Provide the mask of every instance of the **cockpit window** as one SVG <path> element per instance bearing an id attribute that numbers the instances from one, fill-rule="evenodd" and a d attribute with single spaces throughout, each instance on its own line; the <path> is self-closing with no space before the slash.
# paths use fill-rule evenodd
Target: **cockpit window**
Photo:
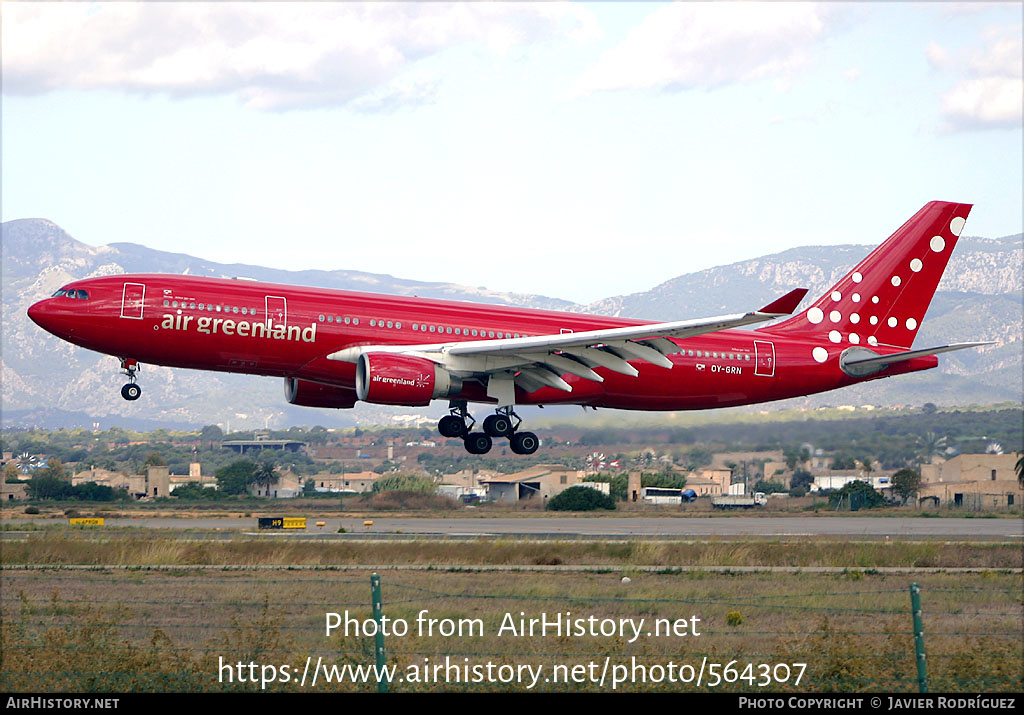
<path id="1" fill-rule="evenodd" d="M 88 300 L 89 298 L 87 291 L 80 289 L 71 289 L 63 288 L 56 291 L 51 297 L 59 297 L 64 296 L 73 299 Z"/>

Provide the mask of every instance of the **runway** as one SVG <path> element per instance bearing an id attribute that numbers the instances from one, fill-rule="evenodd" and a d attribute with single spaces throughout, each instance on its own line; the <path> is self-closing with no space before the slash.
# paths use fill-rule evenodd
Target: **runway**
<path id="1" fill-rule="evenodd" d="M 354 518 L 325 518 L 307 517 L 307 530 L 258 531 L 256 518 L 161 518 L 109 519 L 98 530 L 129 528 L 196 532 L 195 536 L 246 533 L 274 536 L 316 535 L 320 538 L 388 538 L 421 537 L 477 538 L 481 537 L 584 538 L 630 539 L 640 538 L 775 537 L 886 538 L 984 540 L 1024 540 L 1024 521 L 1011 518 L 936 518 L 841 516 L 773 517 L 540 517 L 422 518 L 370 516 Z M 8 528 L 15 529 L 18 521 L 12 519 Z M 325 521 L 325 527 L 315 527 L 316 521 Z M 372 526 L 363 525 L 366 519 L 374 521 Z M 343 526 L 345 533 L 337 533 Z"/>

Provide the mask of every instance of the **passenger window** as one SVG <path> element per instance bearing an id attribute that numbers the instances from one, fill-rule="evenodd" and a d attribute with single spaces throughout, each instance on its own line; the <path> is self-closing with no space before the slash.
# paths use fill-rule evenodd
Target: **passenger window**
<path id="1" fill-rule="evenodd" d="M 478 331 L 475 329 L 473 329 L 472 332 L 472 336 L 476 337 L 477 335 L 478 337 Z"/>
<path id="2" fill-rule="evenodd" d="M 430 327 L 429 325 L 429 332 L 433 333 L 437 331 L 436 330 L 435 326 L 431 325 Z"/>
<path id="3" fill-rule="evenodd" d="M 449 327 L 446 327 L 445 331 L 447 334 L 451 334 L 452 333 L 452 329 L 449 325 Z"/>
<path id="4" fill-rule="evenodd" d="M 352 319 L 352 324 L 358 326 L 359 324 L 359 320 L 357 317 Z"/>
<path id="5" fill-rule="evenodd" d="M 376 322 L 375 319 L 371 319 L 370 322 L 370 327 L 374 327 L 376 326 Z"/>
<path id="6" fill-rule="evenodd" d="M 349 317 L 345 317 L 344 322 L 347 325 L 351 324 L 350 323 L 350 319 Z"/>
<path id="7" fill-rule="evenodd" d="M 387 321 L 387 327 L 390 328 L 388 329 L 393 328 L 393 321 Z"/>
<path id="8" fill-rule="evenodd" d="M 396 322 L 395 325 L 396 329 L 401 329 L 402 325 L 401 322 Z"/>
<path id="9" fill-rule="evenodd" d="M 170 301 L 166 299 L 163 302 L 163 306 L 166 307 L 170 307 Z"/>

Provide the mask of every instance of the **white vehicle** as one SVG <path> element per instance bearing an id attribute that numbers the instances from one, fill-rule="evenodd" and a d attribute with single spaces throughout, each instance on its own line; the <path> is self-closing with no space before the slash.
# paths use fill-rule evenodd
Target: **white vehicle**
<path id="1" fill-rule="evenodd" d="M 764 506 L 767 500 L 765 492 L 756 492 L 751 496 L 739 496 L 733 495 L 716 497 L 712 499 L 712 505 L 716 508 L 722 509 L 745 508 L 751 508 L 757 506 Z"/>

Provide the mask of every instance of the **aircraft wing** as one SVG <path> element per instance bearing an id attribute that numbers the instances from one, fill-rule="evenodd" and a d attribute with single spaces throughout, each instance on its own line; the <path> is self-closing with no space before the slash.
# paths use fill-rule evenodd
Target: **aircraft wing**
<path id="1" fill-rule="evenodd" d="M 673 366 L 667 356 L 681 350 L 670 338 L 685 338 L 765 321 L 793 313 L 808 289 L 796 289 L 757 311 L 699 319 L 639 325 L 580 332 L 513 338 L 422 344 L 387 345 L 365 345 L 346 348 L 328 355 L 328 359 L 355 363 L 364 353 L 398 353 L 426 358 L 439 364 L 460 377 L 480 379 L 487 384 L 488 395 L 497 398 L 500 404 L 512 404 L 515 384 L 530 393 L 547 386 L 571 392 L 572 388 L 561 376 L 567 374 L 602 383 L 604 378 L 593 370 L 598 367 L 634 377 L 639 373 L 628 361 L 641 360 L 669 369 Z"/>

